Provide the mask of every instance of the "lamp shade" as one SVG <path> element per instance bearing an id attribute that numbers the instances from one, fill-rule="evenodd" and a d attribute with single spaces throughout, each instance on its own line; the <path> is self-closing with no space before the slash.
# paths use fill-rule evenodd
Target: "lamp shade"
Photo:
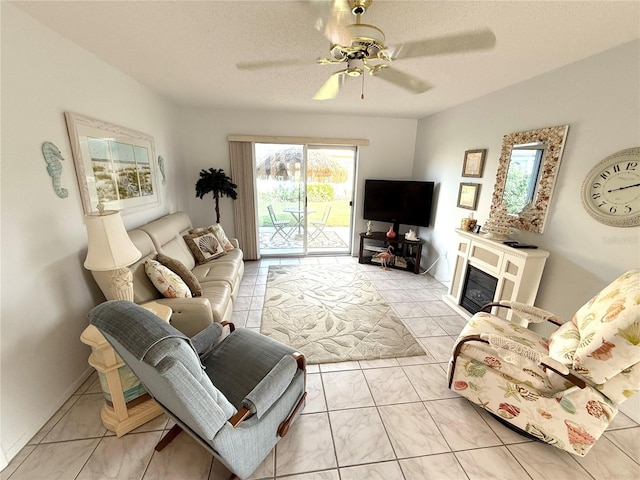
<path id="1" fill-rule="evenodd" d="M 92 271 L 107 271 L 129 266 L 141 257 L 141 253 L 130 240 L 118 211 L 105 211 L 101 214 L 91 214 L 85 215 L 85 222 L 88 238 L 88 250 L 86 259 L 84 263 L 85 268 Z"/>

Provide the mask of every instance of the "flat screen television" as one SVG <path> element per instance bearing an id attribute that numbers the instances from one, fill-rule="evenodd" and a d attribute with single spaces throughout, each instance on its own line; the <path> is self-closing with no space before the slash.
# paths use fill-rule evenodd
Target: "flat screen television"
<path id="1" fill-rule="evenodd" d="M 364 191 L 364 207 L 363 216 L 365 220 L 372 220 L 393 223 L 394 232 L 398 233 L 399 224 L 414 226 L 429 226 L 432 205 L 434 182 L 422 181 L 384 180 L 366 179 Z"/>

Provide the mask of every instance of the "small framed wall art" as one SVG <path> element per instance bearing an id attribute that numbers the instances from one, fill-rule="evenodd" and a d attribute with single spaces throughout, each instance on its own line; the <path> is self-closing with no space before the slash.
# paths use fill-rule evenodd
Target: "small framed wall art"
<path id="1" fill-rule="evenodd" d="M 483 174 L 483 170 L 485 161 L 486 149 L 479 149 L 477 150 L 469 150 L 465 151 L 462 173 L 462 177 L 475 177 L 480 178 Z"/>
<path id="2" fill-rule="evenodd" d="M 458 198 L 457 207 L 462 208 L 473 210 L 476 210 L 479 194 L 481 184 L 475 183 L 460 183 Z"/>
<path id="3" fill-rule="evenodd" d="M 107 210 L 119 210 L 125 213 L 150 207 L 160 202 L 159 189 L 159 181 L 157 173 L 153 137 L 143 133 L 74 113 L 66 112 L 65 114 L 84 212 L 88 214 L 95 210 L 98 203 L 102 202 Z"/>

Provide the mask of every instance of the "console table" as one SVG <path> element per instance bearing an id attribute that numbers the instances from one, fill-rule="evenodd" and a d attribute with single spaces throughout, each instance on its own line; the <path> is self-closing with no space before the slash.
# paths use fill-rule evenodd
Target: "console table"
<path id="1" fill-rule="evenodd" d="M 374 232 L 369 235 L 365 233 L 360 233 L 360 243 L 358 261 L 362 264 L 376 263 L 377 259 L 373 258 L 375 254 L 387 251 L 389 246 L 393 247 L 394 258 L 387 267 L 401 270 L 412 271 L 416 274 L 420 273 L 420 265 L 422 246 L 425 241 L 420 239 L 413 241 L 405 239 L 404 235 L 397 234 L 395 238 L 391 239 L 386 237 L 386 232 Z"/>
<path id="2" fill-rule="evenodd" d="M 119 437 L 158 416 L 164 412 L 161 408 L 144 389 L 137 378 L 123 361 L 96 327 L 89 325 L 83 332 L 80 338 L 83 343 L 90 346 L 92 350 L 88 362 L 98 373 L 105 400 L 105 404 L 101 411 L 101 417 L 104 427 L 114 432 Z M 140 305 L 168 322 L 173 312 L 170 307 L 154 302 L 150 302 Z M 134 393 L 128 395 L 136 398 L 125 399 L 125 391 Z M 123 382 L 127 385 L 126 390 L 123 386 Z"/>
<path id="3" fill-rule="evenodd" d="M 495 291 L 489 301 L 515 301 L 533 305 L 535 301 L 544 268 L 549 252 L 541 249 L 519 249 L 508 246 L 499 241 L 488 239 L 482 235 L 456 229 L 458 240 L 454 273 L 448 293 L 443 296 L 443 300 L 465 318 L 470 319 L 472 314 L 462 306 L 464 293 L 469 281 L 469 273 L 472 267 L 494 281 Z M 494 307 L 492 314 L 511 320 L 511 311 L 507 309 L 498 309 Z M 528 322 L 517 320 L 521 325 L 526 326 Z"/>

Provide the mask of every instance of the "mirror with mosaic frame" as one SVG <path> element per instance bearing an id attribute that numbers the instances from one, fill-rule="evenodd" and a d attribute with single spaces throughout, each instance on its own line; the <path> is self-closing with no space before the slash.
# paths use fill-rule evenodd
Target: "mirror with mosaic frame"
<path id="1" fill-rule="evenodd" d="M 509 214 L 508 220 L 511 227 L 536 233 L 543 233 L 547 214 L 559 168 L 568 129 L 568 125 L 557 126 L 508 134 L 503 137 L 500 160 L 497 172 L 491 208 L 491 216 L 502 203 Z"/>

